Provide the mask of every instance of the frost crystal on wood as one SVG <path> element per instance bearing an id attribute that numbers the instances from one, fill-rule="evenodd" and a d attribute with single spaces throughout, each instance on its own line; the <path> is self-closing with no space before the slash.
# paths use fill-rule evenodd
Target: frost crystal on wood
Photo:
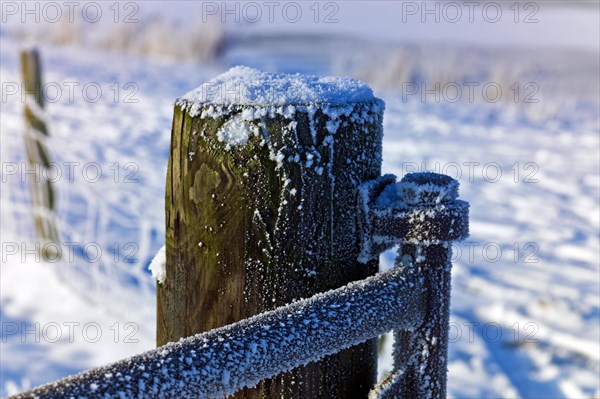
<path id="1" fill-rule="evenodd" d="M 361 235 L 357 207 L 358 185 L 381 175 L 382 126 L 384 105 L 366 85 L 353 79 L 265 73 L 244 67 L 236 67 L 184 96 L 176 102 L 167 188 L 167 258 L 165 283 L 158 286 L 158 344 L 223 326 L 260 313 L 373 275 L 378 269 L 377 258 L 361 263 L 357 259 L 361 249 Z M 376 340 L 361 345 L 278 377 L 240 395 L 247 397 L 326 397 L 351 398 L 359 394 L 366 395 L 375 382 L 376 358 Z"/>

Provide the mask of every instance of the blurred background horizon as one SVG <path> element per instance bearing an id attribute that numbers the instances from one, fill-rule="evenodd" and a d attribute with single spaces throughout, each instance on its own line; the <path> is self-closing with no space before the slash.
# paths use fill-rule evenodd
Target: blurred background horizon
<path id="1" fill-rule="evenodd" d="M 598 55 L 598 1 L 482 2 L 445 2 L 378 1 L 364 2 L 350 1 L 305 3 L 289 2 L 245 2 L 177 1 L 120 2 L 118 6 L 85 1 L 71 7 L 54 7 L 40 3 L 36 6 L 3 6 L 1 38 L 18 41 L 23 47 L 37 46 L 66 48 L 119 55 L 128 54 L 140 59 L 148 58 L 164 64 L 199 65 L 213 69 L 215 75 L 231 66 L 246 65 L 269 71 L 346 75 L 361 79 L 378 91 L 393 89 L 406 90 L 409 83 L 425 84 L 424 89 L 435 90 L 436 82 L 442 88 L 448 83 L 483 80 L 497 82 L 506 90 L 513 82 L 536 79 L 546 90 L 535 95 L 559 97 L 554 91 L 594 101 L 600 88 L 596 77 L 600 62 Z M 556 75 L 572 74 L 568 87 L 557 87 L 566 83 Z M 512 98 L 504 94 L 502 101 Z"/>
<path id="2" fill-rule="evenodd" d="M 74 2 L 71 9 L 62 2 L 1 2 L 0 7 L 0 77 L 2 84 L 0 226 L 1 255 L 0 272 L 0 395 L 7 395 L 155 347 L 155 286 L 146 267 L 164 240 L 164 187 L 174 100 L 235 65 L 245 65 L 273 72 L 352 76 L 369 84 L 387 104 L 384 118 L 383 171 L 396 174 L 429 170 L 448 174 L 461 182 L 461 198 L 471 203 L 471 238 L 454 248 L 451 335 L 449 361 L 449 398 L 600 398 L 600 33 L 600 3 L 596 1 L 448 2 L 375 1 L 261 2 L 162 1 Z M 63 259 L 48 263 L 37 256 L 31 185 L 37 173 L 28 172 L 26 142 L 31 137 L 43 145 L 54 165 L 55 221 L 63 252 Z M 19 52 L 31 48 L 39 49 L 45 107 L 33 111 L 46 124 L 48 136 L 32 133 L 24 119 L 26 105 Z M 390 372 L 391 337 L 382 338 L 379 378 Z M 381 268 L 391 267 L 395 253 L 389 252 L 381 256 Z"/>

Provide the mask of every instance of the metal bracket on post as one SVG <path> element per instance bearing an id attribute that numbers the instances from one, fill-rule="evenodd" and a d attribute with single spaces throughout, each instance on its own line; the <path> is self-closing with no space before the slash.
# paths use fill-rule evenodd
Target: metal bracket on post
<path id="1" fill-rule="evenodd" d="M 425 317 L 421 325 L 413 331 L 395 329 L 394 366 L 392 374 L 371 392 L 370 399 L 405 398 L 446 398 L 447 360 L 447 343 L 449 323 L 451 265 L 451 242 L 465 239 L 468 235 L 468 218 L 469 204 L 458 199 L 458 182 L 450 177 L 435 173 L 409 173 L 397 184 L 393 175 L 386 175 L 362 185 L 360 200 L 364 214 L 363 248 L 360 259 L 363 263 L 377 256 L 385 250 L 399 244 L 395 266 L 403 268 L 407 274 L 413 274 L 422 282 L 426 292 Z"/>

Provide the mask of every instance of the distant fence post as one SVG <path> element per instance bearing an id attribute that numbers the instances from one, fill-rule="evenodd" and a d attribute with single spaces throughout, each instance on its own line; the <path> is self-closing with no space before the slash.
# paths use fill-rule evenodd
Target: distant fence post
<path id="1" fill-rule="evenodd" d="M 185 97 L 175 105 L 166 192 L 166 281 L 157 287 L 157 345 L 223 326 L 374 274 L 378 271 L 378 258 L 362 263 L 358 261 L 361 245 L 357 198 L 358 185 L 381 174 L 382 119 L 383 102 L 370 94 L 355 101 L 337 102 L 335 97 L 311 104 L 300 101 L 279 102 L 276 95 L 271 102 L 252 105 L 243 101 L 244 95 L 259 90 L 278 90 L 268 79 L 254 86 L 251 78 L 237 88 L 223 85 L 220 99 L 202 102 Z M 260 383 L 256 388 L 243 390 L 235 398 L 365 398 L 375 382 L 377 359 L 376 338 L 365 343 Z M 299 96 L 292 85 L 283 90 Z M 228 101 L 234 94 L 242 98 L 239 102 Z M 215 86 L 204 86 L 203 90 L 215 90 Z M 347 92 L 345 99 L 357 93 Z"/>
<path id="2" fill-rule="evenodd" d="M 45 120 L 41 65 L 39 52 L 36 49 L 21 51 L 20 55 L 22 76 L 25 93 L 24 115 L 26 128 L 25 136 L 24 136 L 28 168 L 35 170 L 35 178 L 27 177 L 29 184 L 32 201 L 35 226 L 42 256 L 47 259 L 55 260 L 61 251 L 54 246 L 59 244 L 59 238 L 55 222 L 55 206 L 56 198 L 52 184 L 41 171 L 50 167 L 50 159 L 43 138 L 49 135 Z"/>

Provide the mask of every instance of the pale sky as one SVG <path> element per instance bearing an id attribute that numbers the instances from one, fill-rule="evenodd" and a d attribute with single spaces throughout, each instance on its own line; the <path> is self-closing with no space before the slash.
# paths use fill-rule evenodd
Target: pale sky
<path id="1" fill-rule="evenodd" d="M 454 2 L 436 1 L 388 1 L 295 1 L 242 1 L 238 2 L 202 1 L 141 2 L 141 13 L 149 12 L 173 17 L 185 23 L 200 23 L 212 19 L 221 22 L 223 17 L 228 30 L 255 32 L 303 33 L 311 32 L 354 35 L 358 37 L 396 41 L 443 42 L 497 46 L 530 46 L 583 48 L 598 50 L 600 45 L 600 7 L 597 1 L 560 3 L 555 1 L 542 1 L 520 2 L 516 8 L 513 1 L 486 2 L 482 1 L 458 1 Z M 222 11 L 228 12 L 221 16 Z"/>

